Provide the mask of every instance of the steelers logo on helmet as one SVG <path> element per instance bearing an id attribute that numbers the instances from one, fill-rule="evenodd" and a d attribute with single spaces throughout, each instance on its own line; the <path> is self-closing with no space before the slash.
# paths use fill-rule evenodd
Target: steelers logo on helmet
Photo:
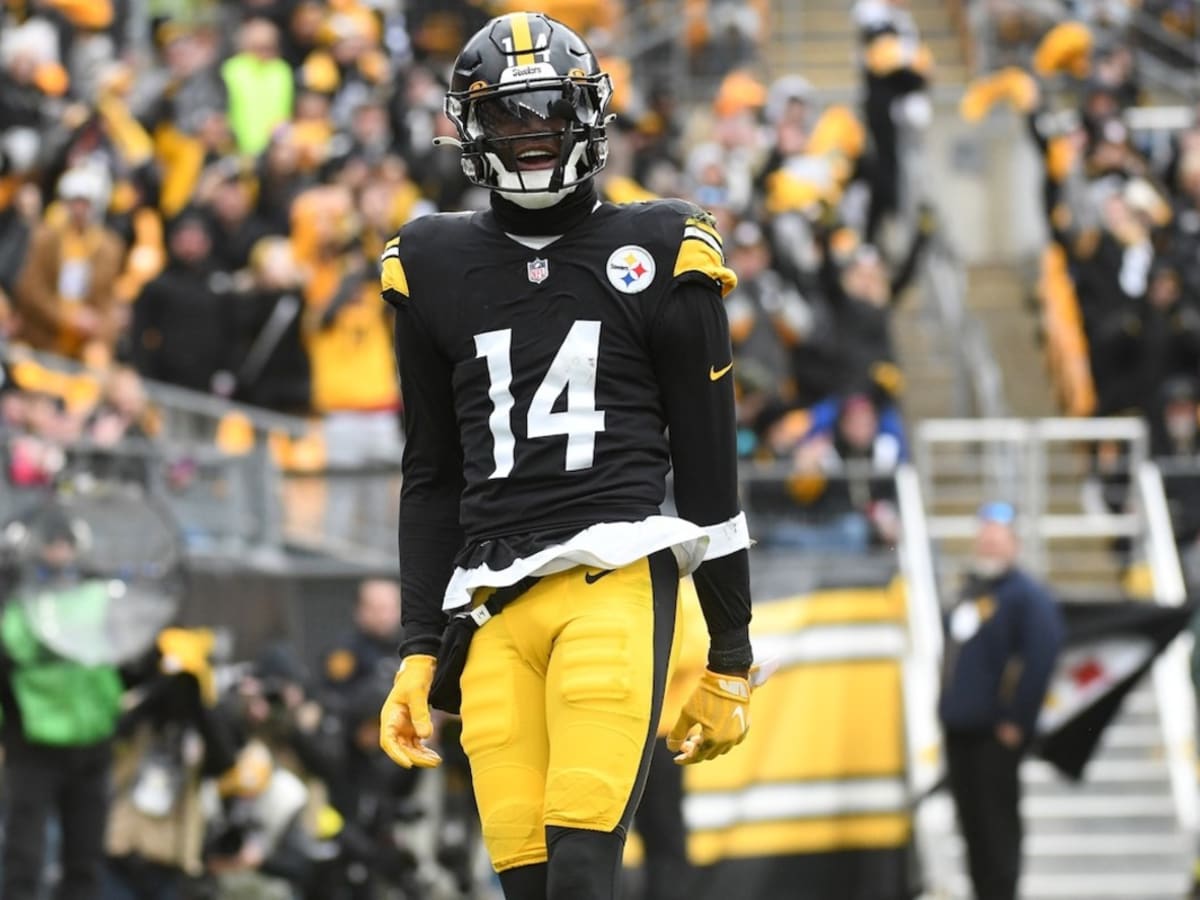
<path id="1" fill-rule="evenodd" d="M 610 255 L 606 268 L 608 278 L 613 287 L 625 294 L 639 293 L 649 287 L 655 277 L 655 263 L 651 254 L 642 247 L 635 245 L 627 245 L 619 248 Z"/>
<path id="2" fill-rule="evenodd" d="M 612 93 L 611 81 L 581 37 L 561 23 L 537 13 L 516 12 L 492 20 L 470 39 L 456 61 L 445 111 L 459 132 L 464 173 L 473 183 L 497 191 L 510 200 L 533 208 L 551 205 L 602 169 L 607 159 L 606 108 Z"/>

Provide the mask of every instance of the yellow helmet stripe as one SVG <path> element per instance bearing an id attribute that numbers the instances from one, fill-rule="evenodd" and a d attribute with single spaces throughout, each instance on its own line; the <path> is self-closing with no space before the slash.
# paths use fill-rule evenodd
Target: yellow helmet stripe
<path id="1" fill-rule="evenodd" d="M 515 65 L 521 66 L 534 64 L 536 59 L 528 14 L 523 12 L 517 12 L 509 15 L 509 19 L 513 41 L 512 51 L 516 54 Z"/>

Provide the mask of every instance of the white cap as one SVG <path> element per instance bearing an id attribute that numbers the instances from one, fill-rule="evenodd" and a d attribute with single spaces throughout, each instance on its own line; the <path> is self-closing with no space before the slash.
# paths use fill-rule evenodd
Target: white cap
<path id="1" fill-rule="evenodd" d="M 103 211 L 107 205 L 110 189 L 108 176 L 96 167 L 78 166 L 65 172 L 61 177 L 57 186 L 57 194 L 62 200 L 79 199 L 88 200 L 96 211 Z"/>

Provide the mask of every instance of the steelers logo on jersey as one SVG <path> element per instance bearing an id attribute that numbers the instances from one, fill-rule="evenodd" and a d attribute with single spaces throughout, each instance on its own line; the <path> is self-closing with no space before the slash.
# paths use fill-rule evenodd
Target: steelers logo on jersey
<path id="1" fill-rule="evenodd" d="M 628 294 L 638 293 L 650 287 L 655 275 L 655 263 L 650 253 L 642 247 L 634 245 L 626 245 L 615 250 L 609 257 L 606 268 L 609 281 L 618 291 Z"/>

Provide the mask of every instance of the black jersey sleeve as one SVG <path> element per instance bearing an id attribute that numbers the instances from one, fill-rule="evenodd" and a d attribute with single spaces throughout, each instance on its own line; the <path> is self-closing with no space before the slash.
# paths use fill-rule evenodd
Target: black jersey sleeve
<path id="1" fill-rule="evenodd" d="M 702 527 L 720 526 L 739 517 L 732 353 L 727 319 L 722 301 L 720 280 L 700 271 L 681 272 L 661 303 L 651 327 L 651 346 L 670 438 L 676 505 L 680 516 Z M 752 654 L 748 632 L 751 615 L 748 554 L 743 546 L 725 554 L 705 559 L 693 576 L 710 635 L 709 665 L 715 672 L 744 673 L 750 666 Z"/>
<path id="2" fill-rule="evenodd" d="M 403 627 L 400 655 L 436 654 L 445 622 L 441 604 L 463 537 L 458 515 L 464 483 L 461 445 L 455 416 L 450 363 L 439 351 L 417 305 L 407 297 L 408 287 L 402 266 L 390 243 L 383 260 L 382 286 L 384 298 L 396 309 L 395 350 L 404 404 L 405 445 L 402 466 L 403 479 L 399 517 L 399 549 Z"/>

